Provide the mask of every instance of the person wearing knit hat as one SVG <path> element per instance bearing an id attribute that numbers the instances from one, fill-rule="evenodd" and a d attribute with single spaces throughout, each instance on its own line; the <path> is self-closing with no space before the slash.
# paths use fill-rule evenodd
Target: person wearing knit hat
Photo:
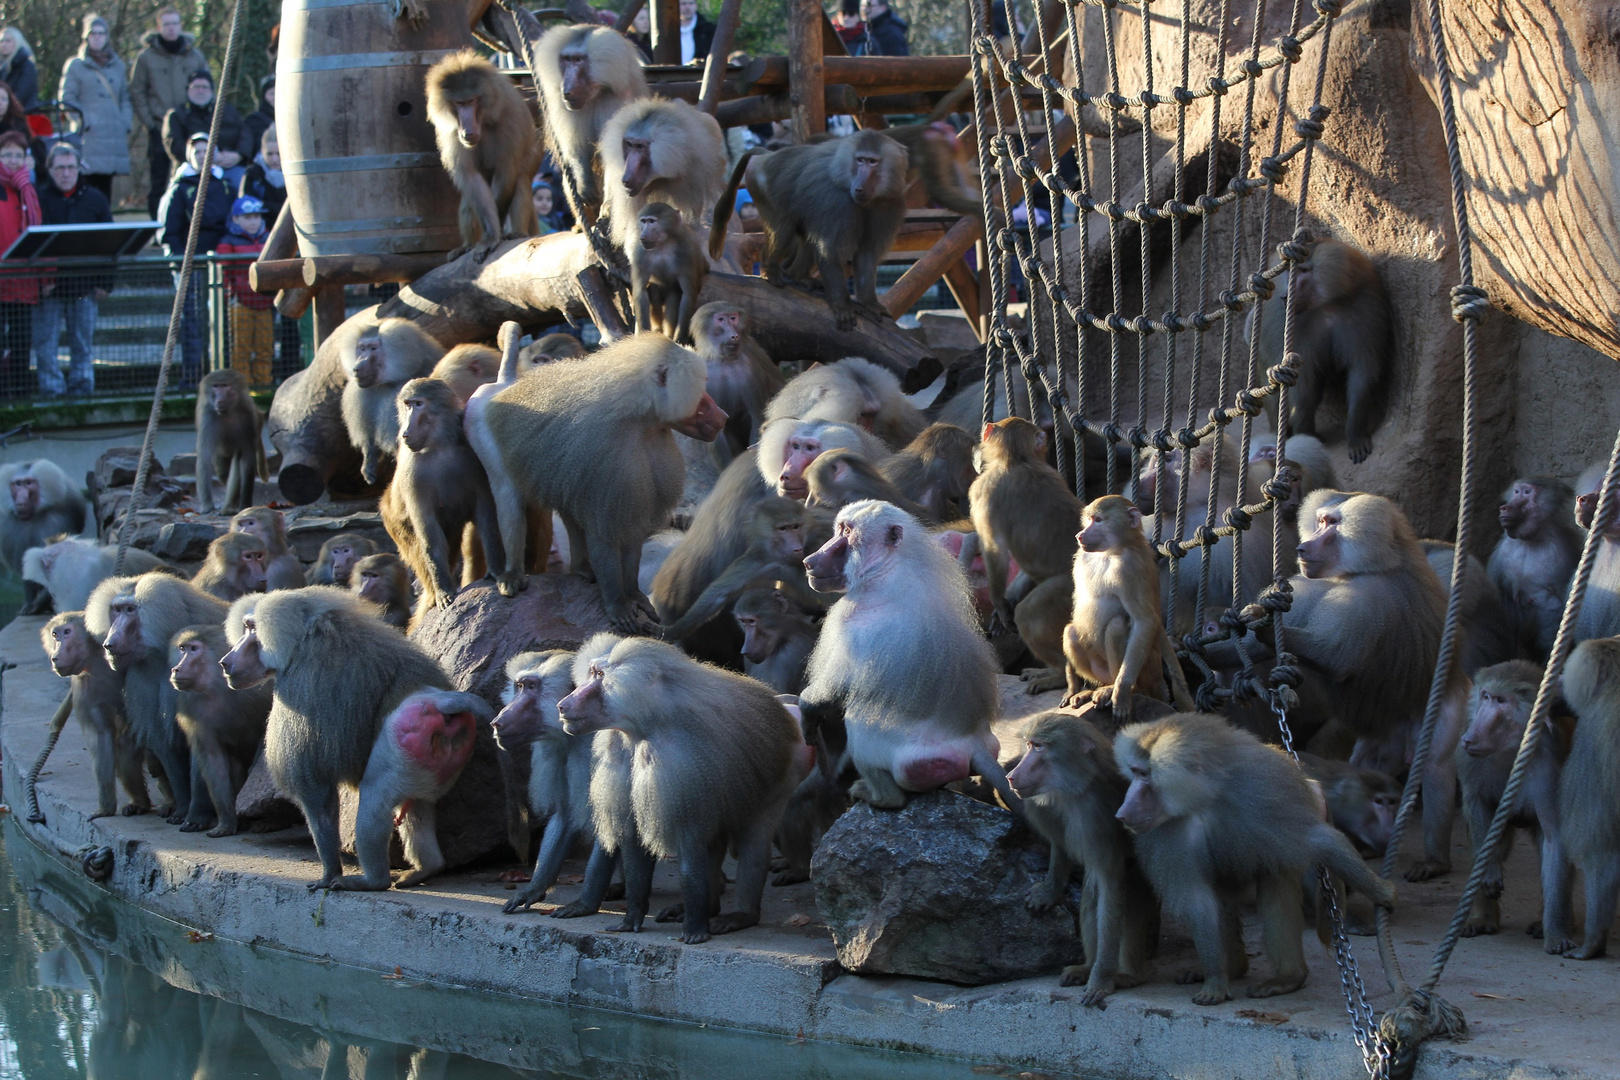
<path id="1" fill-rule="evenodd" d="M 134 119 L 125 64 L 112 48 L 110 23 L 104 17 L 90 12 L 81 21 L 82 42 L 78 53 L 65 61 L 57 96 L 60 101 L 77 109 L 81 115 L 82 159 L 81 181 L 100 191 L 111 202 L 113 176 L 130 173 L 129 136 Z"/>
<path id="2" fill-rule="evenodd" d="M 242 372 L 252 387 L 271 386 L 274 343 L 272 297 L 252 290 L 249 279 L 249 265 L 262 250 L 268 233 L 263 202 L 251 196 L 240 196 L 232 203 L 229 229 L 215 250 L 222 256 L 238 256 L 239 260 L 227 261 L 223 267 L 225 282 L 230 301 L 228 315 L 230 332 L 229 367 Z"/>
<path id="3" fill-rule="evenodd" d="M 208 132 L 216 107 L 220 113 L 220 123 L 214 147 L 215 155 L 214 163 L 222 170 L 234 194 L 253 155 L 253 136 L 234 107 L 216 97 L 214 78 L 206 69 L 191 74 L 186 86 L 185 102 L 172 110 L 164 117 L 163 136 L 169 154 L 177 166 L 186 160 L 186 146 L 194 134 Z"/>

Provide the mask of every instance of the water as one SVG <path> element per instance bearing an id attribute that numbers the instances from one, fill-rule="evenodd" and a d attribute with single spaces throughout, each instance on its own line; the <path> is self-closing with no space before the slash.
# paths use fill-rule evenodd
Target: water
<path id="1" fill-rule="evenodd" d="M 34 845 L 7 817 L 0 848 L 0 1080 L 250 1080 L 485 1080 L 491 1078 L 637 1080 L 965 1080 L 1000 1070 L 933 1058 L 705 1028 L 419 984 L 248 945 L 192 938 L 186 929 L 116 899 Z"/>

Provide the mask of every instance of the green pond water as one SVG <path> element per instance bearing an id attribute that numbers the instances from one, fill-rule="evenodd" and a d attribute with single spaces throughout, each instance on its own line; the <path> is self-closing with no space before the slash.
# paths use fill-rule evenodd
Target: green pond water
<path id="1" fill-rule="evenodd" d="M 113 897 L 87 880 L 78 869 L 41 850 L 7 816 L 0 844 L 0 1079 L 213 1080 L 262 1077 L 271 1080 L 467 1080 L 471 1078 L 594 1078 L 598 1080 L 833 1080 L 967 1080 L 1003 1071 L 918 1055 L 780 1038 L 530 1002 L 504 996 L 415 983 L 241 943 L 194 939 L 191 931 Z"/>

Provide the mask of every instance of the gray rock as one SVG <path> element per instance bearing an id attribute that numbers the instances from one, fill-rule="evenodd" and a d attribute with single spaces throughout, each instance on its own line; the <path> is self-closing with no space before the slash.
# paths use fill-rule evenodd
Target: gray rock
<path id="1" fill-rule="evenodd" d="M 1033 915 L 1024 905 L 1031 885 L 1045 872 L 1045 846 L 1007 811 L 947 791 L 916 796 L 900 811 L 875 810 L 860 803 L 844 814 L 824 836 L 811 863 L 817 906 L 833 937 L 840 964 L 854 973 L 906 975 L 974 985 L 1031 977 L 1082 961 L 1083 949 L 1073 914 L 1063 908 Z"/>
<path id="2" fill-rule="evenodd" d="M 171 475 L 178 476 L 195 476 L 197 461 L 196 453 L 177 453 L 171 460 L 168 470 Z"/>
<path id="3" fill-rule="evenodd" d="M 152 548 L 154 555 L 174 561 L 198 561 L 204 558 L 212 541 L 226 531 L 224 524 L 203 520 L 181 520 L 163 525 Z"/>
<path id="4" fill-rule="evenodd" d="M 268 773 L 261 748 L 236 798 L 237 815 L 258 830 L 271 830 L 303 823 L 302 814 L 294 803 L 277 789 Z"/>
<path id="5" fill-rule="evenodd" d="M 95 469 L 96 486 L 98 490 L 120 487 L 129 487 L 133 485 L 136 475 L 140 452 L 140 446 L 109 448 L 98 458 Z M 164 474 L 163 466 L 153 456 L 148 473 L 149 480 Z"/>

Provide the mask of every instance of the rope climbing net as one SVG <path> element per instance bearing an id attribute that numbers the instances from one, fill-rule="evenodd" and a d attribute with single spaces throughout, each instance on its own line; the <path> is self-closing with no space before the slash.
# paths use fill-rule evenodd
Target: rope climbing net
<path id="1" fill-rule="evenodd" d="M 1170 563 L 1166 624 L 1174 629 L 1181 559 L 1200 553 L 1194 626 L 1211 603 L 1226 606 L 1214 628 L 1182 637 L 1178 652 L 1211 677 L 1205 646 L 1231 638 L 1246 666 L 1226 687 L 1207 676 L 1197 696 L 1201 710 L 1260 699 L 1275 715 L 1284 749 L 1295 752 L 1287 713 L 1297 702 L 1298 669 L 1285 647 L 1280 616 L 1291 604 L 1292 551 L 1285 549 L 1278 505 L 1290 495 L 1286 459 L 1288 392 L 1300 376 L 1292 305 L 1277 313 L 1264 305 L 1310 251 L 1306 226 L 1313 156 L 1331 113 L 1322 100 L 1338 0 L 1292 0 L 1282 33 L 1267 0 L 1223 1 L 1206 24 L 1188 0 L 1058 0 L 1059 20 L 1037 12 L 1031 65 L 992 37 L 987 1 L 971 8 L 975 129 L 986 207 L 985 266 L 989 289 L 984 421 L 993 421 L 999 395 L 1015 411 L 1019 376 L 1030 402 L 1047 402 L 1058 431 L 1058 468 L 1084 495 L 1088 440 L 1103 444 L 1107 490 L 1120 490 L 1116 447 L 1129 447 L 1128 493 L 1136 499 L 1143 474 L 1153 475 L 1153 544 Z M 1423 1038 L 1462 1030 L 1461 1013 L 1432 994 L 1484 868 L 1476 864 L 1453 924 L 1422 987 L 1408 987 L 1394 953 L 1387 911 L 1378 911 L 1380 959 L 1399 1004 L 1379 1018 L 1372 1012 L 1326 871 L 1321 887 L 1355 1043 L 1372 1078 L 1409 1076 Z M 1451 170 L 1462 283 L 1453 290 L 1453 313 L 1464 327 L 1464 447 L 1455 566 L 1467 563 L 1474 450 L 1475 324 L 1488 305 L 1472 280 L 1471 247 L 1439 0 L 1427 0 Z M 1454 571 L 1439 658 L 1384 872 L 1388 877 L 1414 806 L 1457 642 L 1462 580 Z M 1236 492 L 1248 493 L 1251 441 L 1267 398 L 1276 399 L 1275 471 L 1258 486 L 1260 502 L 1230 506 L 1216 526 L 1224 440 L 1236 438 Z M 1245 582 L 1242 550 L 1245 531 L 1271 513 L 1270 581 Z M 1212 450 L 1202 523 L 1188 529 L 1189 461 L 1196 446 Z M 1243 635 L 1269 622 L 1275 639 L 1275 663 L 1263 673 L 1250 662 Z M 1211 558 L 1229 536 L 1232 566 L 1230 594 L 1211 596 Z M 1057 164 L 1081 131 L 1107 140 L 1096 165 L 1082 144 L 1069 180 Z M 1121 44 L 1133 38 L 1141 51 L 1141 87 L 1121 87 Z M 1263 319 L 1282 318 L 1281 361 L 1262 370 Z M 1008 311 L 1016 271 L 1027 285 L 1026 337 L 1014 333 Z M 1139 309 L 1129 312 L 1124 263 L 1132 255 L 1140 261 Z M 1126 189 L 1124 162 L 1133 150 L 1140 158 L 1140 179 Z M 1038 241 L 1037 214 L 1052 208 L 1050 244 Z M 1155 234 L 1172 252 L 1155 282 Z M 1149 374 L 1156 366 L 1161 384 L 1154 427 Z M 1292 232 L 1271 249 L 1291 198 Z M 1183 257 L 1182 241 L 1197 226 L 1196 260 Z M 1155 318 L 1146 307 L 1167 292 L 1170 309 Z M 1076 224 L 1065 230 L 1057 210 L 1072 205 Z M 1229 250 L 1219 252 L 1217 223 L 1229 233 Z M 1039 97 L 1039 127 L 1023 106 Z M 1175 78 L 1167 92 L 1154 84 L 1168 70 Z M 1166 470 L 1178 477 L 1167 506 Z M 1195 52 L 1211 70 L 1193 72 Z M 1506 800 L 1492 835 L 1505 827 Z M 1529 758 L 1528 741 L 1513 777 Z M 1247 41 L 1231 35 L 1246 24 Z"/>

